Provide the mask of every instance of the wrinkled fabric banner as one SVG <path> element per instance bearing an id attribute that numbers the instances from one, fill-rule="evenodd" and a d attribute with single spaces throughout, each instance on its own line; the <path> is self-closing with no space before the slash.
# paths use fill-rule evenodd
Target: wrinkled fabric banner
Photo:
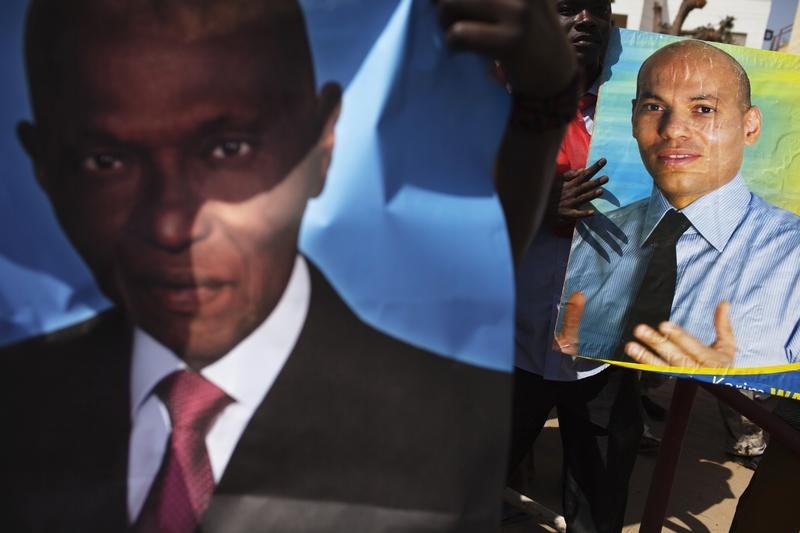
<path id="1" fill-rule="evenodd" d="M 33 0 L 27 25 L 28 80 L 23 73 L 22 29 L 26 1 L 4 4 L 1 148 L 5 157 L 0 197 L 0 295 L 1 423 L 15 434 L 0 441 L 0 469 L 6 481 L 0 511 L 8 531 L 257 531 L 489 531 L 498 524 L 506 462 L 513 333 L 513 266 L 503 212 L 493 187 L 494 162 L 509 111 L 509 95 L 494 76 L 494 61 L 446 48 L 433 2 L 426 0 L 142 0 Z"/>
<path id="2" fill-rule="evenodd" d="M 561 325 L 568 296 L 579 290 L 587 295 L 587 308 L 580 325 L 580 355 L 632 368 L 657 371 L 800 399 L 800 292 L 796 243 L 800 230 L 800 121 L 795 110 L 800 108 L 800 57 L 710 42 L 735 58 L 750 78 L 753 103 L 762 113 L 760 139 L 744 148 L 744 160 L 735 178 L 723 187 L 713 185 L 684 210 L 693 226 L 678 246 L 678 273 L 670 318 L 707 346 L 715 342 L 714 310 L 722 300 L 728 300 L 737 350 L 731 368 L 696 368 L 639 364 L 621 361 L 619 342 L 628 311 L 632 307 L 648 261 L 646 239 L 664 209 L 669 207 L 642 160 L 649 148 L 631 134 L 637 123 L 632 117 L 632 103 L 637 93 L 637 76 L 644 61 L 660 48 L 682 39 L 670 36 L 621 29 L 613 32 L 600 88 L 589 164 L 603 156 L 608 162 L 601 172 L 611 178 L 601 199 L 592 202 L 599 213 L 577 226 L 562 300 Z M 709 61 L 703 74 L 692 78 L 697 87 L 694 103 L 685 104 L 695 115 L 706 114 L 713 123 L 700 135 L 701 127 L 687 126 L 676 134 L 673 117 L 683 112 L 674 97 L 685 85 L 681 73 L 662 72 L 662 79 L 674 79 L 675 93 L 653 95 L 648 111 L 664 113 L 658 134 L 665 140 L 659 157 L 699 153 L 710 162 L 704 175 L 713 176 L 730 152 L 722 136 L 738 130 L 726 128 L 730 110 L 716 107 L 712 99 L 725 91 L 740 90 L 737 76 L 718 81 L 716 58 Z"/>
<path id="3" fill-rule="evenodd" d="M 454 54 L 444 47 L 431 1 L 304 0 L 304 6 L 319 85 L 335 79 L 345 90 L 332 164 L 323 194 L 310 204 L 303 222 L 300 249 L 318 264 L 361 319 L 380 330 L 419 347 L 484 368 L 510 371 L 512 358 L 513 320 L 512 265 L 501 208 L 494 194 L 491 177 L 493 161 L 508 110 L 507 94 L 490 76 L 490 64 L 470 54 Z M 17 0 L 4 4 L 2 55 L 6 81 L 2 86 L 0 148 L 4 163 L 0 185 L 0 222 L 7 230 L 0 235 L 0 343 L 8 344 L 87 319 L 111 305 L 96 288 L 84 264 L 67 243 L 31 173 L 31 167 L 14 134 L 15 123 L 28 116 L 21 47 L 25 1 Z"/>

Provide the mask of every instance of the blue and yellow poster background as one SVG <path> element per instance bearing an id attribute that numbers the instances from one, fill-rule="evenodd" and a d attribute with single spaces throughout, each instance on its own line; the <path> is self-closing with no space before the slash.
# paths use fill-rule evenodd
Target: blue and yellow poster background
<path id="1" fill-rule="evenodd" d="M 753 104 L 759 107 L 763 115 L 763 125 L 760 138 L 755 146 L 746 147 L 743 166 L 741 172 L 748 189 L 768 202 L 793 213 L 800 213 L 800 56 L 712 43 L 730 54 L 741 63 L 751 79 Z M 642 162 L 631 128 L 631 104 L 636 92 L 636 77 L 642 63 L 656 50 L 680 39 L 672 36 L 626 30 L 613 31 L 601 84 L 589 157 L 590 163 L 604 156 L 609 162 L 602 172 L 610 177 L 605 196 L 592 202 L 601 214 L 605 214 L 650 196 L 653 183 Z M 665 371 L 706 381 L 765 391 L 775 394 L 800 397 L 800 363 L 789 361 L 785 364 L 745 368 L 719 369 L 695 369 L 672 367 L 657 367 L 617 361 L 608 362 L 643 370 Z M 786 285 L 785 291 L 799 291 L 798 287 Z M 767 323 L 762 335 L 771 335 Z"/>

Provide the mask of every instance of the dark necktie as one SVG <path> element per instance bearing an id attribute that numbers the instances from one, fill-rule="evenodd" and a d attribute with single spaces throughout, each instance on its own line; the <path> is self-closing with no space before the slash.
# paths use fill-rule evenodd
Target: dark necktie
<path id="1" fill-rule="evenodd" d="M 614 353 L 618 358 L 626 359 L 624 352 L 624 345 L 633 339 L 633 329 L 639 324 L 646 324 L 656 328 L 660 323 L 669 319 L 676 286 L 677 271 L 676 244 L 679 238 L 691 225 L 685 215 L 672 209 L 667 212 L 651 234 L 645 244 L 653 248 L 652 254 L 639 289 L 630 308 L 620 342 Z"/>
<path id="2" fill-rule="evenodd" d="M 196 530 L 214 492 L 214 479 L 205 443 L 206 434 L 222 409 L 232 401 L 224 392 L 199 374 L 188 370 L 181 370 L 168 375 L 157 385 L 155 392 L 168 410 L 172 426 L 172 430 L 162 467 L 152 486 L 138 521 L 136 530 L 143 533 L 190 533 Z"/>

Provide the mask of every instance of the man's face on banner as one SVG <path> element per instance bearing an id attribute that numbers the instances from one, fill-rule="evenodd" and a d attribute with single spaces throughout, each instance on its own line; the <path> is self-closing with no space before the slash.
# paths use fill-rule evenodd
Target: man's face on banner
<path id="1" fill-rule="evenodd" d="M 739 72 L 730 64 L 730 59 L 717 52 L 698 47 L 691 46 L 662 52 L 644 65 L 640 74 L 636 99 L 633 103 L 633 135 L 637 140 L 643 163 L 659 188 L 676 208 L 680 208 L 729 182 L 738 172 L 742 164 L 745 146 L 756 142 L 760 132 L 761 116 L 756 107 L 748 107 L 743 94 Z"/>
<path id="2" fill-rule="evenodd" d="M 178 354 L 209 363 L 228 351 L 267 317 L 282 294 L 294 264 L 299 227 L 307 200 L 321 192 L 332 146 L 333 109 L 338 105 L 339 87 L 327 87 L 318 99 L 313 88 L 293 87 L 281 65 L 293 59 L 251 30 L 188 40 L 151 26 L 85 38 L 71 50 L 70 68 L 55 92 L 62 101 L 56 117 L 48 117 L 33 135 L 44 151 L 35 157 L 37 172 L 69 237 L 88 264 L 105 293 L 127 311 L 132 321 Z"/>

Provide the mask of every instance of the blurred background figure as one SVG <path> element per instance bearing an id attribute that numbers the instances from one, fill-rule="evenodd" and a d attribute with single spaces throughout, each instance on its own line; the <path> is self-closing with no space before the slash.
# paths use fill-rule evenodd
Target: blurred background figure
<path id="1" fill-rule="evenodd" d="M 509 479 L 530 450 L 553 408 L 557 409 L 564 456 L 562 506 L 569 531 L 619 531 L 622 527 L 627 498 L 629 478 L 635 461 L 642 429 L 641 412 L 636 372 L 564 355 L 553 348 L 553 335 L 575 221 L 594 215 L 590 201 L 601 196 L 608 177 L 594 177 L 606 163 L 603 158 L 588 166 L 587 159 L 599 82 L 611 27 L 611 6 L 609 0 L 563 0 L 554 2 L 563 30 L 576 53 L 581 71 L 581 98 L 558 153 L 555 181 L 548 210 L 543 224 L 523 258 L 517 273 L 517 308 L 515 374 Z M 507 508 L 506 521 L 514 520 L 513 513 Z"/>

